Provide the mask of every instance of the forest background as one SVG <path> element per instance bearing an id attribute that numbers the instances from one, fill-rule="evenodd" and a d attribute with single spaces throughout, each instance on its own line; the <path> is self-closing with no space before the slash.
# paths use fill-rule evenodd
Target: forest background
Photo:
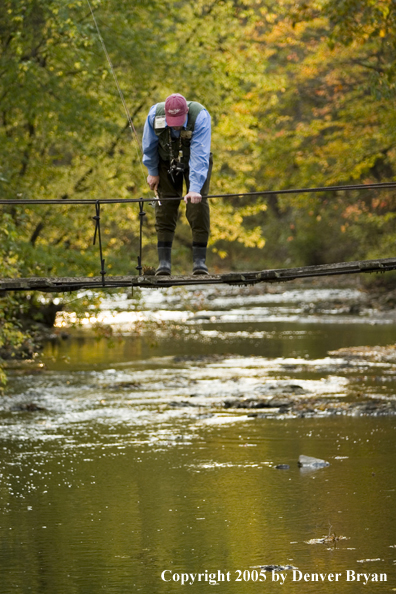
<path id="1" fill-rule="evenodd" d="M 394 0 L 149 0 L 91 0 L 91 4 L 139 138 L 150 106 L 176 91 L 205 105 L 212 116 L 212 148 L 214 159 L 211 193 L 243 192 L 396 180 L 396 13 Z M 150 197 L 139 146 L 133 138 L 86 0 L 1 0 L 0 15 L 0 198 L 65 199 L 65 206 L 7 206 L 0 209 L 0 277 L 98 275 L 99 267 L 97 248 L 93 248 L 93 206 L 66 206 L 69 198 L 89 199 Z M 211 200 L 211 231 L 209 263 L 211 270 L 283 267 L 392 256 L 395 243 L 395 192 L 390 190 L 378 192 L 344 192 Z M 76 308 L 67 296 L 43 303 L 38 294 L 10 295 L 0 298 L 0 358 L 20 351 L 29 357 L 32 320 L 50 323 L 58 308 Z M 138 207 L 123 204 L 102 207 L 102 233 L 108 274 L 136 274 L 138 243 Z M 183 213 L 174 245 L 174 273 L 190 271 L 191 235 Z M 144 263 L 156 266 L 156 243 L 153 212 L 148 206 L 144 232 Z M 85 298 L 78 303 L 81 311 L 89 305 Z"/>

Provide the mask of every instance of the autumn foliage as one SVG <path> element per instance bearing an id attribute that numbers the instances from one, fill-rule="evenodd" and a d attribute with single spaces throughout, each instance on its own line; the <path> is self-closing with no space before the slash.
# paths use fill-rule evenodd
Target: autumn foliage
<path id="1" fill-rule="evenodd" d="M 92 0 L 92 7 L 139 137 L 150 106 L 175 91 L 204 104 L 212 115 L 214 164 L 212 194 L 387 181 L 395 178 L 396 147 L 395 70 L 396 18 L 392 0 L 293 1 L 229 0 L 160 1 Z M 1 207 L 1 276 L 53 276 L 98 274 L 98 256 L 92 245 L 92 208 L 67 206 L 69 198 L 150 197 L 139 149 L 129 127 L 86 0 L 3 0 L 0 9 L 0 198 L 65 198 L 65 206 Z M 321 263 L 339 260 L 391 256 L 395 238 L 394 224 L 396 201 L 394 191 L 370 192 L 360 191 L 216 200 L 212 200 L 212 266 L 248 268 Z M 103 208 L 103 234 L 108 274 L 134 273 L 138 238 L 138 208 L 122 205 Z M 0 300 L 1 345 L 22 340 L 14 297 Z M 178 228 L 175 249 L 175 264 L 182 272 L 190 247 L 189 227 L 182 221 Z M 155 264 L 154 211 L 148 211 L 144 240 L 146 264 Z"/>

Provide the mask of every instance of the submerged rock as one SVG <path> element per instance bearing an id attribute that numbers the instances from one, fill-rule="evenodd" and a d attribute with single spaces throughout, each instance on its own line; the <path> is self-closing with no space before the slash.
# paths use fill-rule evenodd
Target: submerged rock
<path id="1" fill-rule="evenodd" d="M 116 384 L 114 384 L 106 386 L 107 389 L 112 390 L 119 390 L 134 389 L 138 389 L 142 387 L 140 383 L 135 382 L 131 381 L 122 381 L 124 382 L 119 382 Z"/>
<path id="2" fill-rule="evenodd" d="M 169 408 L 170 407 L 181 408 L 186 407 L 190 407 L 194 408 L 198 406 L 200 406 L 196 404 L 191 402 L 185 401 L 172 401 L 168 403 Z"/>
<path id="3" fill-rule="evenodd" d="M 283 409 L 279 412 L 282 412 L 292 405 L 291 400 L 281 399 L 270 399 L 246 398 L 241 400 L 239 399 L 227 399 L 223 401 L 224 408 L 238 408 L 261 409 Z"/>
<path id="4" fill-rule="evenodd" d="M 276 397 L 271 399 L 249 398 L 228 398 L 222 401 L 219 405 L 227 409 L 249 409 L 253 411 L 247 416 L 259 418 L 275 418 L 285 414 L 290 418 L 307 418 L 333 416 L 337 415 L 360 416 L 381 416 L 396 415 L 396 400 L 387 400 L 376 398 L 367 398 L 366 400 L 355 402 L 346 402 L 336 398 L 332 399 L 328 398 L 304 398 L 296 396 L 295 398 L 282 398 Z"/>
<path id="5" fill-rule="evenodd" d="M 264 571 L 283 571 L 288 570 L 297 569 L 296 567 L 289 565 L 265 565 L 260 568 Z"/>
<path id="6" fill-rule="evenodd" d="M 282 393 L 305 394 L 308 391 L 299 385 L 294 384 L 290 384 L 282 387 L 281 390 Z"/>
<path id="7" fill-rule="evenodd" d="M 330 465 L 330 463 L 324 460 L 313 457 L 303 455 L 299 455 L 298 467 L 309 468 L 321 468 L 326 467 Z"/>
<path id="8" fill-rule="evenodd" d="M 190 362 L 203 363 L 209 363 L 222 361 L 228 357 L 227 355 L 217 354 L 211 355 L 179 355 L 173 357 L 173 363 L 186 363 Z"/>
<path id="9" fill-rule="evenodd" d="M 275 466 L 275 469 L 285 470 L 290 469 L 290 466 L 287 464 L 279 464 Z"/>
<path id="10" fill-rule="evenodd" d="M 201 420 L 211 418 L 215 416 L 213 413 L 200 413 L 202 414 L 198 414 L 193 418 Z"/>
<path id="11" fill-rule="evenodd" d="M 279 397 L 275 397 L 267 401 L 269 409 L 270 408 L 279 408 L 281 413 L 293 406 L 293 400 L 286 398 Z"/>
<path id="12" fill-rule="evenodd" d="M 33 402 L 29 402 L 31 403 L 23 403 L 12 406 L 10 410 L 15 411 L 29 412 L 33 412 L 46 411 L 46 408 L 38 405 Z"/>
<path id="13" fill-rule="evenodd" d="M 308 544 L 322 544 L 335 543 L 341 540 L 345 540 L 348 538 L 344 536 L 338 536 L 333 533 L 323 537 L 310 539 L 309 541 L 305 541 L 307 545 Z"/>

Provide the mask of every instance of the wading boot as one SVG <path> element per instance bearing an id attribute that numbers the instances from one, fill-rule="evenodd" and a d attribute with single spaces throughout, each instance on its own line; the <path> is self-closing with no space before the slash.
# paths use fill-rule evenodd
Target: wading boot
<path id="1" fill-rule="evenodd" d="M 155 275 L 158 276 L 162 275 L 167 276 L 171 276 L 171 254 L 172 242 L 158 242 L 157 247 L 158 253 L 159 265 L 156 271 Z"/>
<path id="2" fill-rule="evenodd" d="M 207 249 L 205 244 L 193 244 L 193 275 L 209 275 L 208 269 L 205 263 L 206 257 L 206 249 Z"/>

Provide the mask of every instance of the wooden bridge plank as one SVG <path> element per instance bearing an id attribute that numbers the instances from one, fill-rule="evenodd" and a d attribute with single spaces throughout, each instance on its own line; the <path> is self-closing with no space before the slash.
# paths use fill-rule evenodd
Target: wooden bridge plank
<path id="1" fill-rule="evenodd" d="M 126 287 L 163 288 L 173 286 L 203 285 L 214 284 L 230 284 L 247 285 L 262 282 L 283 282 L 301 278 L 374 272 L 384 272 L 396 269 L 396 258 L 348 262 L 284 269 L 275 269 L 247 272 L 231 272 L 226 274 L 191 276 L 106 276 L 104 287 L 100 276 L 92 277 L 36 277 L 12 279 L 8 278 L 0 279 L 0 294 L 9 291 L 20 291 L 65 292 L 88 289 L 119 288 Z"/>

